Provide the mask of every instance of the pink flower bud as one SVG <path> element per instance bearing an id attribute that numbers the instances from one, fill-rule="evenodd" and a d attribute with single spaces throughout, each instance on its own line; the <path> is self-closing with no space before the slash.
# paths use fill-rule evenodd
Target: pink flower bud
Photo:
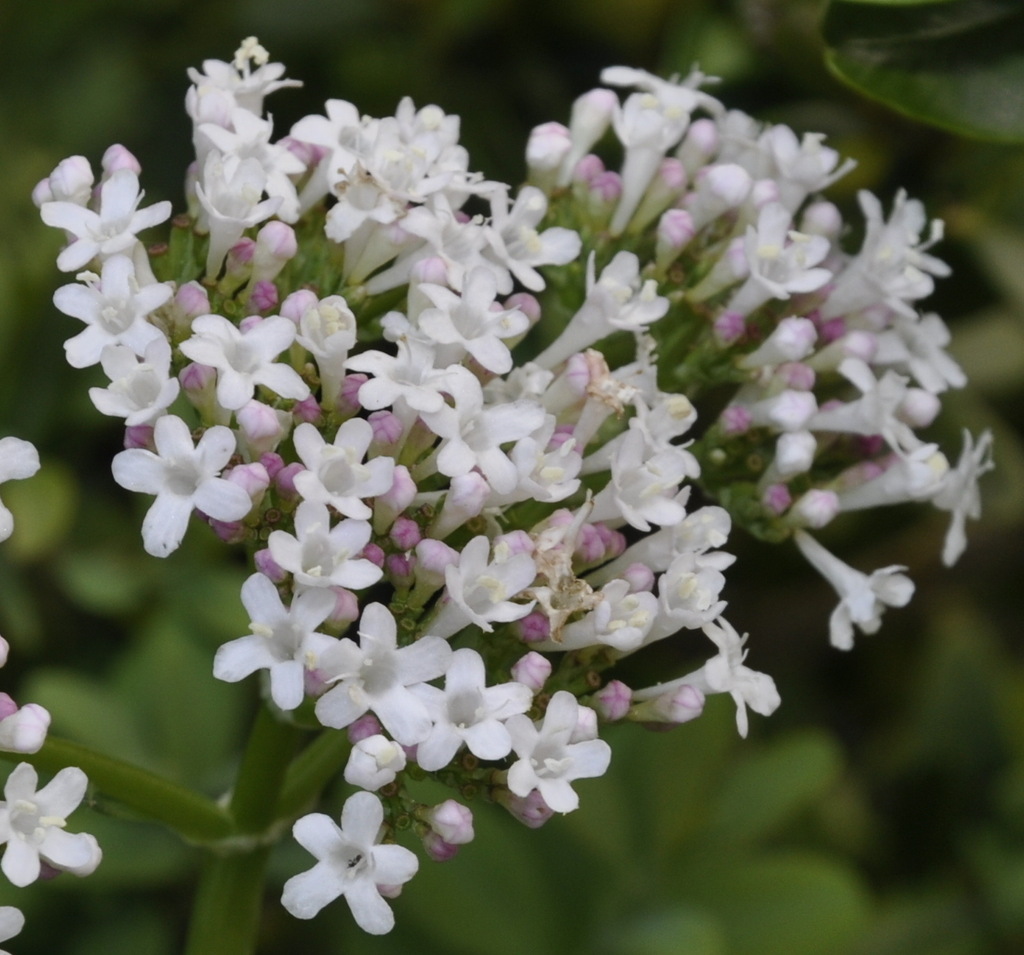
<path id="1" fill-rule="evenodd" d="M 413 572 L 414 566 L 414 558 L 401 554 L 391 554 L 386 557 L 385 568 L 388 579 L 398 588 L 407 588 L 411 586 L 414 580 Z"/>
<path id="2" fill-rule="evenodd" d="M 591 700 L 602 718 L 608 721 L 617 721 L 623 719 L 629 711 L 633 693 L 627 685 L 617 680 L 612 680 L 593 695 Z"/>
<path id="3" fill-rule="evenodd" d="M 746 328 L 746 321 L 744 316 L 737 312 L 725 311 L 714 320 L 713 329 L 716 340 L 723 346 L 731 345 L 744 335 Z"/>
<path id="4" fill-rule="evenodd" d="M 663 721 L 675 725 L 679 725 L 699 717 L 703 711 L 705 700 L 704 694 L 697 688 L 688 684 L 683 684 L 651 701 L 653 713 Z"/>
<path id="5" fill-rule="evenodd" d="M 18 709 L 17 705 L 13 699 L 6 693 L 0 691 L 0 721 L 15 713 Z"/>
<path id="6" fill-rule="evenodd" d="M 272 281 L 260 279 L 254 282 L 248 300 L 248 306 L 252 309 L 259 312 L 271 312 L 278 304 L 278 290 Z"/>
<path id="7" fill-rule="evenodd" d="M 552 664 L 548 658 L 534 651 L 530 651 L 517 661 L 511 668 L 511 673 L 514 680 L 527 686 L 535 692 L 539 691 L 552 673 Z"/>
<path id="8" fill-rule="evenodd" d="M 470 809 L 451 798 L 423 812 L 422 817 L 432 831 L 442 838 L 445 842 L 455 845 L 469 844 L 474 838 L 473 815 Z"/>
<path id="9" fill-rule="evenodd" d="M 206 520 L 218 538 L 222 541 L 229 544 L 235 544 L 240 543 L 246 539 L 247 535 L 246 525 L 241 521 L 225 522 L 206 516 Z"/>
<path id="10" fill-rule="evenodd" d="M 422 836 L 423 848 L 428 857 L 435 862 L 444 862 L 449 861 L 457 855 L 459 850 L 458 846 L 447 842 L 435 832 L 429 831 Z"/>
<path id="11" fill-rule="evenodd" d="M 271 479 L 275 478 L 278 473 L 284 465 L 284 460 L 280 455 L 274 452 L 265 452 L 260 457 L 260 462 L 265 468 Z"/>
<path id="12" fill-rule="evenodd" d="M 682 142 L 676 154 L 691 176 L 718 152 L 720 138 L 718 128 L 714 121 L 706 118 L 700 118 L 691 123 Z"/>
<path id="13" fill-rule="evenodd" d="M 596 739 L 598 735 L 598 716 L 595 710 L 587 706 L 580 705 L 577 712 L 577 722 L 570 736 L 570 743 L 581 742 Z"/>
<path id="14" fill-rule="evenodd" d="M 126 427 L 124 438 L 124 447 L 127 449 L 139 448 L 149 450 L 155 450 L 155 446 L 153 438 L 154 428 L 152 425 L 134 425 Z"/>
<path id="15" fill-rule="evenodd" d="M 416 521 L 406 517 L 398 517 L 392 526 L 390 533 L 390 538 L 397 548 L 402 551 L 411 551 L 422 538 L 422 532 Z"/>
<path id="16" fill-rule="evenodd" d="M 550 621 L 544 613 L 537 611 L 533 611 L 517 621 L 513 625 L 517 630 L 520 638 L 524 643 L 540 642 L 549 638 L 550 634 Z"/>
<path id="17" fill-rule="evenodd" d="M 765 509 L 776 515 L 781 515 L 791 506 L 792 497 L 786 484 L 776 483 L 768 486 L 762 494 L 761 502 Z"/>
<path id="18" fill-rule="evenodd" d="M 519 797 L 507 790 L 499 789 L 494 796 L 495 801 L 501 805 L 516 819 L 531 829 L 536 829 L 542 826 L 554 815 L 554 811 L 550 809 L 537 789 L 532 790 L 526 797 Z"/>
<path id="19" fill-rule="evenodd" d="M 598 176 L 605 172 L 606 168 L 602 160 L 596 155 L 591 153 L 582 157 L 576 165 L 572 173 L 572 181 L 588 185 Z"/>
<path id="20" fill-rule="evenodd" d="M 811 489 L 802 496 L 791 508 L 789 514 L 789 521 L 795 526 L 801 527 L 818 528 L 824 527 L 836 517 L 840 509 L 838 497 L 834 492 L 820 489 Z"/>
<path id="21" fill-rule="evenodd" d="M 385 493 L 376 497 L 375 502 L 378 507 L 382 506 L 391 510 L 396 515 L 404 511 L 413 501 L 417 493 L 417 487 L 407 467 L 403 465 L 396 465 L 393 475 L 391 488 Z"/>
<path id="22" fill-rule="evenodd" d="M 94 181 L 94 176 L 89 162 L 84 156 L 72 156 L 61 161 L 48 177 L 46 195 L 44 201 L 68 201 L 84 207 L 90 198 Z"/>
<path id="23" fill-rule="evenodd" d="M 300 462 L 293 462 L 280 469 L 274 478 L 274 484 L 279 494 L 283 496 L 286 500 L 293 500 L 299 496 L 298 492 L 294 484 L 294 477 L 305 469 Z"/>
<path id="24" fill-rule="evenodd" d="M 812 391 L 816 382 L 816 374 L 811 367 L 801 362 L 787 362 L 777 367 L 775 374 L 778 379 L 782 381 L 787 388 L 802 391 Z"/>
<path id="25" fill-rule="evenodd" d="M 292 416 L 296 423 L 306 423 L 319 424 L 322 419 L 322 410 L 315 397 L 311 394 L 309 397 L 295 403 L 292 408 Z"/>
<path id="26" fill-rule="evenodd" d="M 344 588 L 334 586 L 331 590 L 335 596 L 335 606 L 328 618 L 330 622 L 338 624 L 345 624 L 353 622 L 359 618 L 360 614 L 358 599 L 355 594 Z"/>
<path id="27" fill-rule="evenodd" d="M 252 259 L 255 251 L 255 241 L 247 237 L 242 237 L 228 250 L 226 262 L 226 275 L 237 277 L 247 277 L 250 273 Z"/>
<path id="28" fill-rule="evenodd" d="M 288 576 L 286 571 L 278 565 L 272 556 L 269 549 L 263 549 L 255 552 L 253 558 L 255 569 L 275 583 L 282 583 Z"/>
<path id="29" fill-rule="evenodd" d="M 385 555 L 383 549 L 375 543 L 371 542 L 366 544 L 359 556 L 368 560 L 381 569 L 384 565 L 384 561 Z"/>
<path id="30" fill-rule="evenodd" d="M 837 238 L 842 230 L 843 224 L 842 216 L 839 210 L 833 203 L 823 200 L 809 204 L 804 210 L 801 218 L 799 231 L 805 234 L 822 236 L 831 239 Z"/>
<path id="31" fill-rule="evenodd" d="M 270 475 L 263 464 L 254 462 L 236 466 L 221 476 L 242 488 L 248 493 L 254 504 L 258 504 L 270 484 Z"/>
<path id="32" fill-rule="evenodd" d="M 740 405 L 731 405 L 724 409 L 720 417 L 720 423 L 724 433 L 731 436 L 745 433 L 750 429 L 752 422 L 752 414 L 746 406 Z"/>
<path id="33" fill-rule="evenodd" d="M 448 285 L 448 268 L 444 260 L 438 256 L 428 256 L 414 263 L 410 273 L 410 282 L 417 284 Z"/>
<path id="34" fill-rule="evenodd" d="M 751 190 L 749 198 L 750 203 L 755 209 L 759 210 L 764 206 L 770 203 L 777 203 L 780 199 L 780 191 L 777 182 L 771 179 L 760 179 L 755 182 Z"/>
<path id="35" fill-rule="evenodd" d="M 569 129 L 558 122 L 548 122 L 534 128 L 529 134 L 526 150 L 526 162 L 531 177 L 542 183 L 554 182 L 554 178 L 551 174 L 557 171 L 573 147 Z"/>
<path id="36" fill-rule="evenodd" d="M 125 147 L 119 144 L 114 144 L 107 148 L 101 160 L 101 165 L 104 172 L 104 179 L 108 178 L 115 172 L 122 169 L 129 169 L 137 176 L 141 174 L 142 168 L 136 157 Z"/>
<path id="37" fill-rule="evenodd" d="M 446 567 L 458 564 L 459 553 L 443 542 L 435 539 L 425 538 L 416 545 L 415 552 L 417 560 L 416 573 L 418 579 L 426 575 L 439 586 L 444 583 L 444 576 Z"/>
<path id="38" fill-rule="evenodd" d="M 349 740 L 353 745 L 363 740 L 383 734 L 383 728 L 375 715 L 371 713 L 366 713 L 347 726 L 346 731 Z"/>
<path id="39" fill-rule="evenodd" d="M 374 411 L 368 416 L 368 420 L 373 428 L 373 441 L 382 449 L 393 449 L 403 434 L 404 430 L 401 420 L 393 413 L 387 410 Z"/>
<path id="40" fill-rule="evenodd" d="M 285 417 L 272 407 L 253 399 L 235 413 L 241 436 L 255 457 L 266 451 L 273 451 L 285 436 L 288 430 Z"/>
<path id="41" fill-rule="evenodd" d="M 0 749 L 9 752 L 28 754 L 38 752 L 45 741 L 51 718 L 47 710 L 38 704 L 29 703 L 0 720 Z"/>
<path id="42" fill-rule="evenodd" d="M 287 263 L 297 254 L 298 246 L 294 230 L 290 225 L 275 219 L 266 223 L 257 234 L 253 254 L 253 280 L 273 281 Z"/>
<path id="43" fill-rule="evenodd" d="M 188 318 L 193 318 L 210 312 L 210 303 L 208 294 L 205 288 L 197 282 L 193 281 L 181 286 L 176 292 L 173 300 L 176 307 Z"/>
<path id="44" fill-rule="evenodd" d="M 621 575 L 629 584 L 631 593 L 652 591 L 656 580 L 654 572 L 648 565 L 641 563 L 632 563 Z"/>
<path id="45" fill-rule="evenodd" d="M 534 549 L 534 541 L 525 530 L 518 529 L 496 536 L 493 540 L 493 551 L 496 560 L 505 560 L 509 557 L 523 553 L 532 553 Z"/>
<path id="46" fill-rule="evenodd" d="M 940 399 L 936 395 L 919 388 L 908 388 L 898 410 L 898 416 L 901 420 L 915 428 L 923 428 L 929 426 L 935 419 L 941 409 Z"/>
<path id="47" fill-rule="evenodd" d="M 358 397 L 359 389 L 369 380 L 369 376 L 359 373 L 345 376 L 341 385 L 337 410 L 344 415 L 354 415 L 362 409 Z"/>
<path id="48" fill-rule="evenodd" d="M 288 318 L 298 324 L 302 316 L 308 311 L 317 307 L 319 301 L 315 293 L 307 289 L 299 289 L 289 294 L 283 301 L 279 310 L 279 314 Z"/>

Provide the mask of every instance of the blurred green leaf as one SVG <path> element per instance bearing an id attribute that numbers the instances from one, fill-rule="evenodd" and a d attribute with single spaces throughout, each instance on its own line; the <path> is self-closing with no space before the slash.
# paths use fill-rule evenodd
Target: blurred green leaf
<path id="1" fill-rule="evenodd" d="M 867 925 L 870 907 L 868 893 L 851 868 L 809 852 L 757 856 L 732 853 L 718 855 L 703 853 L 689 861 L 677 884 L 680 895 L 714 913 L 727 940 L 729 955 L 813 955 L 843 951 Z"/>
<path id="2" fill-rule="evenodd" d="M 704 836 L 712 841 L 735 845 L 749 843 L 772 834 L 824 795 L 835 783 L 842 765 L 838 745 L 823 732 L 810 730 L 789 736 L 743 758 L 732 770 L 716 796 L 711 818 Z"/>
<path id="3" fill-rule="evenodd" d="M 76 480 L 68 468 L 60 462 L 46 461 L 40 471 L 31 480 L 14 482 L 5 487 L 3 493 L 5 502 L 15 515 L 15 530 L 6 546 L 14 560 L 29 561 L 55 549 L 67 535 L 73 520 L 78 498 Z"/>
<path id="4" fill-rule="evenodd" d="M 715 919 L 700 910 L 679 907 L 668 910 L 664 910 L 629 921 L 618 930 L 604 938 L 599 955 L 727 955 L 728 951 L 723 934 Z"/>
<path id="5" fill-rule="evenodd" d="M 1018 0 L 938 0 L 917 2 L 869 0 L 832 0 L 825 15 L 824 36 L 828 46 L 826 61 L 834 73 L 855 89 L 909 116 L 960 134 L 1002 141 L 1024 141 L 1024 5 Z"/>

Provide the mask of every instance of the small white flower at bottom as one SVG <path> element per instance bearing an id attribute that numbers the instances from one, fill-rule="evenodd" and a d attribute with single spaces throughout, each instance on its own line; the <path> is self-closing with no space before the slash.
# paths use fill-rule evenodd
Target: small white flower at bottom
<path id="1" fill-rule="evenodd" d="M 314 868 L 288 879 L 283 889 L 282 904 L 296 918 L 312 919 L 326 904 L 343 895 L 358 926 L 370 934 L 385 934 L 394 927 L 394 915 L 377 886 L 399 886 L 410 880 L 418 869 L 418 860 L 414 853 L 400 845 L 379 845 L 378 838 L 383 818 L 383 807 L 378 797 L 367 791 L 350 796 L 343 808 L 340 827 L 327 815 L 320 813 L 309 814 L 297 820 L 293 828 L 295 839 L 318 860 Z"/>
<path id="2" fill-rule="evenodd" d="M 73 834 L 65 832 L 66 818 L 80 803 L 89 783 L 84 772 L 76 767 L 62 769 L 46 786 L 37 791 L 38 777 L 34 767 L 22 762 L 12 771 L 4 787 L 5 802 L 0 803 L 0 841 L 6 844 L 0 868 L 13 885 L 24 887 L 39 878 L 42 860 L 55 868 L 83 876 L 93 872 L 101 860 L 102 853 L 94 837 L 84 833 Z"/>

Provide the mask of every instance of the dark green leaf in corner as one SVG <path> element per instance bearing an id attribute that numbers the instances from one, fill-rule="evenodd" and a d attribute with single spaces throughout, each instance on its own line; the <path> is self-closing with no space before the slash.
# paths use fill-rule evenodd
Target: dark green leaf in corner
<path id="1" fill-rule="evenodd" d="M 962 135 L 1007 142 L 1024 142 L 1024 2 L 1020 0 L 831 0 L 824 19 L 827 64 L 836 75 L 857 90 L 909 116 Z"/>

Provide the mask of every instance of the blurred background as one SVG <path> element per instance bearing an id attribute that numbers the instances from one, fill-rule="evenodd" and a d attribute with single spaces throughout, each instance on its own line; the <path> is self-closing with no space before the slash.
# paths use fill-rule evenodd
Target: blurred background
<path id="1" fill-rule="evenodd" d="M 80 153 L 97 165 L 106 146 L 120 141 L 140 158 L 147 197 L 182 204 L 182 181 L 191 153 L 185 70 L 207 58 L 230 59 L 241 38 L 253 34 L 306 85 L 268 100 L 278 136 L 329 98 L 345 98 L 370 115 L 389 114 L 404 94 L 459 115 L 473 168 L 514 184 L 522 179 L 525 136 L 534 124 L 567 119 L 570 103 L 614 63 L 685 74 L 694 62 L 723 80 L 715 95 L 757 117 L 820 133 L 859 164 L 829 195 L 856 218 L 855 190 L 869 187 L 888 204 L 901 185 L 946 223 L 948 237 L 935 252 L 955 268 L 927 304 L 946 318 L 971 386 L 944 399 L 944 414 L 929 434 L 956 460 L 962 428 L 993 428 L 998 469 L 983 480 L 984 517 L 968 528 L 969 550 L 952 571 L 938 562 L 946 519 L 925 507 L 841 520 L 825 541 L 861 570 L 905 563 L 918 588 L 910 608 L 888 613 L 881 632 L 845 655 L 827 646 L 833 593 L 789 548 L 770 548 L 734 535 L 728 617 L 751 636 L 750 666 L 774 675 L 784 703 L 770 720 L 754 717 L 750 739 L 737 739 L 730 701 L 715 697 L 701 720 L 663 735 L 626 726 L 612 738 L 614 762 L 608 777 L 581 784 L 581 810 L 530 832 L 494 806 L 475 805 L 478 839 L 447 865 L 426 862 L 395 906 L 399 927 L 385 939 L 362 936 L 340 902 L 309 924 L 294 921 L 274 902 L 285 877 L 309 866 L 305 852 L 285 847 L 274 859 L 262 952 L 675 955 L 982 955 L 1024 952 L 1024 645 L 1021 638 L 1024 496 L 1024 150 L 957 137 L 913 122 L 844 88 L 825 69 L 817 0 L 185 0 L 64 0 L 59 4 L 0 4 L 0 431 L 36 442 L 44 467 L 34 479 L 2 488 L 16 519 L 16 535 L 0 550 L 0 630 L 13 646 L 3 689 L 51 708 L 55 730 L 217 794 L 229 785 L 240 734 L 254 705 L 253 686 L 213 684 L 212 650 L 248 629 L 237 595 L 246 568 L 197 529 L 166 562 L 144 557 L 137 528 L 146 504 L 114 486 L 108 463 L 121 446 L 121 426 L 96 414 L 86 395 L 100 373 L 67 368 L 61 345 L 76 329 L 51 305 L 60 237 L 40 224 L 29 192 L 64 156 Z M 200 855 L 155 827 L 128 820 L 100 798 L 72 822 L 98 836 L 107 856 L 94 876 L 0 891 L 0 902 L 23 907 L 29 923 L 11 948 L 22 955 L 173 955 L 180 947 Z"/>

